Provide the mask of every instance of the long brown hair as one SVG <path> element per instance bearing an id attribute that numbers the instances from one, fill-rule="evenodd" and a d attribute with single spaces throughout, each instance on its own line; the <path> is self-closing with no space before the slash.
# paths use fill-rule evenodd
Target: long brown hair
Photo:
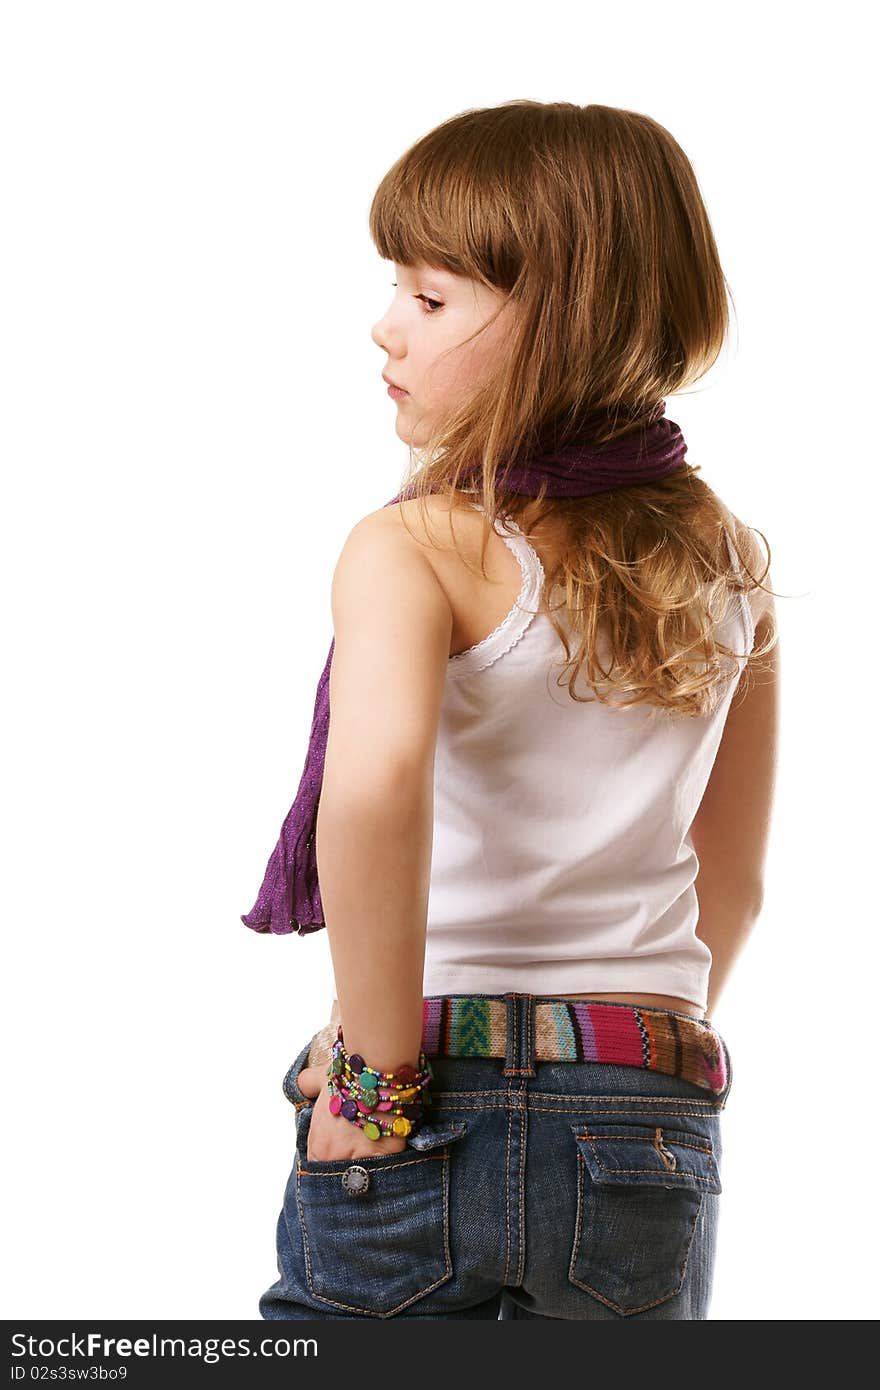
<path id="1" fill-rule="evenodd" d="M 467 110 L 442 123 L 408 149 L 381 180 L 370 209 L 370 231 L 380 257 L 403 266 L 436 266 L 501 292 L 517 309 L 512 333 L 477 387 L 437 414 L 426 442 L 411 451 L 402 491 L 420 501 L 426 533 L 428 497 L 446 496 L 455 505 L 477 478 L 477 499 L 485 510 L 481 573 L 492 522 L 500 515 L 538 527 L 549 519 L 565 538 L 558 562 L 546 576 L 544 602 L 564 646 L 569 693 L 578 701 L 575 685 L 582 668 L 598 700 L 623 706 L 644 703 L 692 717 L 710 712 L 730 678 L 732 650 L 715 637 L 733 590 L 763 587 L 771 555 L 757 578 L 758 548 L 745 529 L 690 464 L 662 481 L 576 499 L 528 498 L 505 490 L 496 477 L 505 461 L 565 444 L 592 417 L 608 422 L 593 433 L 598 443 L 618 438 L 658 402 L 698 381 L 718 359 L 728 330 L 727 284 L 692 165 L 670 133 L 647 115 L 607 106 L 515 100 L 495 107 Z M 601 627 L 612 657 L 608 669 L 599 669 L 596 644 Z M 768 639 L 748 659 L 753 666 L 778 640 L 774 615 Z M 747 580 L 736 580 L 724 535 L 730 538 Z M 560 592 L 567 624 L 559 622 L 549 604 L 552 592 Z M 606 679 L 627 698 L 614 700 L 599 688 Z"/>

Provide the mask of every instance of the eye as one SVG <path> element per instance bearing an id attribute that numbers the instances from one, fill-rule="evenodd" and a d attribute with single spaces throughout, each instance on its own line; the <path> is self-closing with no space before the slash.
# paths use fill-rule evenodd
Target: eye
<path id="1" fill-rule="evenodd" d="M 432 306 L 429 310 L 429 316 L 435 313 L 443 307 L 443 303 L 423 294 L 420 294 L 413 297 L 424 301 L 427 305 Z M 397 288 L 397 282 L 391 282 L 393 287 Z"/>

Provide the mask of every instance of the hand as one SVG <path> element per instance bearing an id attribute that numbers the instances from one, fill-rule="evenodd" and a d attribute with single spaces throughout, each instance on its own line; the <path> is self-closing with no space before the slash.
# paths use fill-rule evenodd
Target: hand
<path id="1" fill-rule="evenodd" d="M 308 1132 L 306 1159 L 319 1161 L 350 1160 L 382 1154 L 402 1153 L 406 1147 L 406 1136 L 391 1135 L 372 1141 L 365 1136 L 362 1129 L 343 1117 L 332 1113 L 329 1108 L 330 1095 L 327 1085 L 327 1066 L 313 1066 L 303 1068 L 297 1076 L 297 1084 L 304 1095 L 316 1098 Z"/>

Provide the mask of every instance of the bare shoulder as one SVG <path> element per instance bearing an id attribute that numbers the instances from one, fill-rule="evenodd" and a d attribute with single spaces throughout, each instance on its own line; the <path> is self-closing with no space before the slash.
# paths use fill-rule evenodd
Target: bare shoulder
<path id="1" fill-rule="evenodd" d="M 464 570 L 458 551 L 478 553 L 480 516 L 473 508 L 449 504 L 448 500 L 429 495 L 422 507 L 419 499 L 410 499 L 385 505 L 363 516 L 350 530 L 338 561 L 333 584 L 334 591 L 340 591 L 346 586 L 377 592 L 388 583 L 424 595 L 425 600 L 443 610 L 443 620 L 449 620 L 455 629 L 459 569 Z M 453 511 L 461 516 L 455 523 L 455 540 L 447 522 Z"/>
<path id="2" fill-rule="evenodd" d="M 418 568 L 433 568 L 426 563 L 430 557 L 429 548 L 422 543 L 425 529 L 419 513 L 413 510 L 413 502 L 386 504 L 360 518 L 350 529 L 343 548 L 343 556 L 364 555 L 373 557 L 377 563 L 397 564 L 409 569 Z"/>
<path id="3" fill-rule="evenodd" d="M 441 580 L 448 574 L 450 564 L 460 563 L 461 553 L 470 557 L 479 553 L 483 524 L 482 516 L 461 493 L 451 496 L 429 495 L 422 499 L 408 499 L 388 505 L 369 515 L 363 521 L 387 530 L 388 534 L 398 536 L 403 544 L 407 543 L 427 559 Z"/>
<path id="4" fill-rule="evenodd" d="M 395 508 L 390 506 L 365 515 L 351 527 L 336 562 L 331 583 L 331 607 L 336 631 L 367 631 L 371 625 L 381 627 L 391 617 L 395 625 L 404 620 L 416 629 L 442 632 L 447 643 L 452 625 L 452 616 L 446 594 L 424 552 L 413 545 L 395 517 Z"/>

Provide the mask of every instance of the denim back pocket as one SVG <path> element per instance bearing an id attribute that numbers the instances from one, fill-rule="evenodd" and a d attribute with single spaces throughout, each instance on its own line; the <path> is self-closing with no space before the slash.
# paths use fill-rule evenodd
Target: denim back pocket
<path id="1" fill-rule="evenodd" d="M 300 1227 L 307 1283 L 313 1297 L 348 1314 L 390 1317 L 450 1279 L 453 1271 L 450 1247 L 449 1213 L 450 1145 L 466 1134 L 466 1121 L 424 1127 L 407 1137 L 407 1148 L 401 1152 L 348 1160 L 311 1160 L 306 1157 L 307 1133 L 303 1136 L 296 1163 L 296 1219 Z"/>
<path id="2" fill-rule="evenodd" d="M 623 1315 L 631 1315 L 662 1303 L 680 1291 L 685 1278 L 691 1246 L 706 1194 L 720 1194 L 721 1184 L 712 1138 L 695 1130 L 678 1129 L 663 1122 L 647 1124 L 587 1121 L 571 1126 L 577 1147 L 578 1176 L 576 1225 L 569 1272 L 570 1281 Z"/>

